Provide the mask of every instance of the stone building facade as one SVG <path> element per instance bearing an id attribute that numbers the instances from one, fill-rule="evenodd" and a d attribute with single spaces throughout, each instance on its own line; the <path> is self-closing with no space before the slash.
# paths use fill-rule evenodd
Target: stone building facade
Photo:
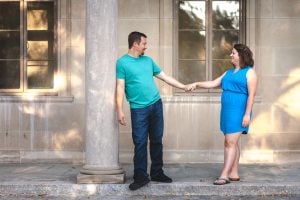
<path id="1" fill-rule="evenodd" d="M 87 163 L 93 165 L 113 166 L 118 170 L 118 152 L 120 163 L 132 163 L 133 148 L 130 125 L 118 128 L 115 119 L 113 106 L 115 59 L 127 52 L 127 36 L 132 31 L 141 31 L 148 35 L 148 46 L 147 55 L 151 56 L 166 73 L 178 78 L 176 51 L 178 47 L 176 32 L 178 0 L 118 0 L 106 1 L 84 0 L 56 0 L 55 5 L 56 21 L 55 30 L 57 61 L 57 66 L 54 77 L 54 93 L 46 93 L 30 90 L 21 92 L 1 91 L 0 102 L 0 161 L 20 163 L 29 162 L 60 162 Z M 248 135 L 242 137 L 241 145 L 242 151 L 241 162 L 288 162 L 300 160 L 300 104 L 298 99 L 300 92 L 300 62 L 298 58 L 300 53 L 300 0 L 248 0 L 244 2 L 246 14 L 244 24 L 245 43 L 254 51 L 255 68 L 259 76 L 259 84 L 253 112 L 253 121 Z M 165 120 L 164 151 L 164 158 L 167 163 L 223 162 L 223 137 L 219 129 L 220 92 L 206 92 L 180 93 L 164 83 L 157 81 L 163 99 Z M 128 122 L 131 119 L 127 102 L 125 107 Z M 84 152 L 90 152 L 89 156 Z"/>

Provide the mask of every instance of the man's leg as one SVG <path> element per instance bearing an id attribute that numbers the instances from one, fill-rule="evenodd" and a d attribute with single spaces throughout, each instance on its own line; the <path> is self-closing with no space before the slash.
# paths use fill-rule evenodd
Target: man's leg
<path id="1" fill-rule="evenodd" d="M 134 145 L 134 182 L 128 187 L 132 190 L 135 190 L 143 186 L 149 182 L 149 180 L 147 172 L 147 144 L 148 140 L 149 120 L 149 108 L 147 107 L 145 108 L 131 109 L 132 132 L 132 136 Z"/>
<path id="2" fill-rule="evenodd" d="M 163 108 L 161 100 L 160 100 L 153 104 L 151 108 L 150 125 L 149 130 L 150 150 L 151 164 L 151 168 L 150 172 L 151 180 L 155 181 L 164 182 L 172 182 L 172 179 L 171 179 L 165 175 L 162 168 L 163 166 L 163 149 L 162 140 L 164 128 L 163 112 Z"/>
<path id="3" fill-rule="evenodd" d="M 163 112 L 162 103 L 160 99 L 159 101 L 154 104 L 151 108 L 150 123 L 149 132 L 150 148 L 151 168 L 150 173 L 151 177 L 163 172 L 162 168 L 163 166 L 163 156 L 162 147 L 163 149 L 162 140 L 164 128 Z"/>

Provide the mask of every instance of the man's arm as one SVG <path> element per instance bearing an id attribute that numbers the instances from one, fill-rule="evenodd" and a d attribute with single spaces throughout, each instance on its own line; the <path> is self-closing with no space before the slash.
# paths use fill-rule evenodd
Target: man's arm
<path id="1" fill-rule="evenodd" d="M 154 76 L 161 80 L 174 87 L 185 90 L 186 91 L 190 90 L 186 87 L 186 86 L 175 79 L 173 77 L 169 76 L 162 71 L 158 74 L 159 75 Z"/>
<path id="2" fill-rule="evenodd" d="M 123 112 L 123 108 L 124 92 L 125 80 L 123 79 L 117 79 L 116 86 L 116 104 L 117 112 L 118 122 L 122 125 L 126 126 L 126 122 L 124 113 Z"/>

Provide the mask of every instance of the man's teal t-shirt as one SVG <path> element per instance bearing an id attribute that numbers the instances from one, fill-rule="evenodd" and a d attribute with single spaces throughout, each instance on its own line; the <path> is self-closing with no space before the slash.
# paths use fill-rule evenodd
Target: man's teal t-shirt
<path id="1" fill-rule="evenodd" d="M 160 96 L 159 91 L 155 83 L 153 76 L 158 75 L 161 71 L 160 67 L 153 61 L 150 57 L 142 55 L 137 58 L 131 56 L 126 54 L 117 60 L 117 66 L 116 75 L 117 79 L 125 79 L 125 92 L 127 100 L 130 104 L 130 108 L 143 108 L 152 104 L 159 100 Z"/>

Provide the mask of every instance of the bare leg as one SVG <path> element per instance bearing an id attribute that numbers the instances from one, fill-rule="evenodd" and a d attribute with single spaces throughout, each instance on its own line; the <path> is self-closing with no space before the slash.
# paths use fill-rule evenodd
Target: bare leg
<path id="1" fill-rule="evenodd" d="M 228 134 L 225 135 L 224 148 L 224 165 L 221 173 L 220 178 L 227 179 L 229 178 L 229 175 L 232 170 L 233 166 L 236 161 L 239 154 L 238 142 L 241 135 L 241 134 L 239 131 L 238 133 L 234 133 Z M 224 180 L 218 180 L 214 183 L 218 182 L 216 183 L 224 182 Z"/>
<path id="2" fill-rule="evenodd" d="M 239 178 L 239 166 L 240 152 L 239 143 L 237 143 L 236 148 L 236 155 L 235 160 L 230 172 L 229 173 L 229 177 L 232 178 L 236 179 Z"/>

